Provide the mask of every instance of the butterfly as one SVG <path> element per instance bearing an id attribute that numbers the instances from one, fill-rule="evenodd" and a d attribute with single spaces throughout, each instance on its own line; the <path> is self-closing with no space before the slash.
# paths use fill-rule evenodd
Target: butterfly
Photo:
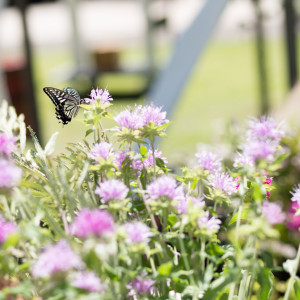
<path id="1" fill-rule="evenodd" d="M 81 99 L 79 93 L 74 89 L 70 87 L 67 87 L 62 90 L 56 88 L 50 87 L 46 87 L 42 89 L 49 97 L 55 105 L 55 109 L 56 117 L 59 121 L 65 125 L 69 123 L 73 117 L 77 115 L 79 109 L 78 105 L 85 103 L 84 99 Z"/>

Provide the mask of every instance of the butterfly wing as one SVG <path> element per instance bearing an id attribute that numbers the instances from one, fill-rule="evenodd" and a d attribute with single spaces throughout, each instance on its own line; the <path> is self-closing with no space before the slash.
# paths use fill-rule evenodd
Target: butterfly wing
<path id="1" fill-rule="evenodd" d="M 76 116 L 79 108 L 77 105 L 81 103 L 80 96 L 77 91 L 71 88 L 67 88 L 66 87 L 64 91 L 54 88 L 50 87 L 46 87 L 42 90 L 47 94 L 54 104 L 55 106 L 56 118 L 64 124 L 68 124 L 71 120 L 73 116 Z"/>

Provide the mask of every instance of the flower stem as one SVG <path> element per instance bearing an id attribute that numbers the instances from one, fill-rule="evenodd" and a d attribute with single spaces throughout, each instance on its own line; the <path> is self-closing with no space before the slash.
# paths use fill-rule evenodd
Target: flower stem
<path id="1" fill-rule="evenodd" d="M 291 290 L 294 284 L 295 278 L 296 280 L 296 275 L 300 260 L 300 243 L 299 245 L 296 258 L 295 260 L 295 264 L 291 274 L 291 277 L 289 281 L 287 289 L 284 296 L 284 300 L 288 300 L 291 292 Z"/>

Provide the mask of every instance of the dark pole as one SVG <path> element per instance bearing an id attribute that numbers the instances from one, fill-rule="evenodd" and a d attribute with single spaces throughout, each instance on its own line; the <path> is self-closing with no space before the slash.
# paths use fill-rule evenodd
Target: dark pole
<path id="1" fill-rule="evenodd" d="M 260 113 L 263 114 L 267 114 L 269 110 L 269 106 L 268 83 L 266 62 L 265 47 L 265 43 L 263 25 L 263 15 L 260 6 L 259 0 L 253 0 L 255 7 L 256 21 L 255 25 L 256 43 L 257 69 L 258 67 L 258 78 L 259 82 L 258 82 L 260 94 L 260 100 L 261 104 Z"/>
<path id="2" fill-rule="evenodd" d="M 24 71 L 25 75 L 23 79 L 24 81 L 24 92 L 25 96 L 24 99 L 19 99 L 19 101 L 25 101 L 25 107 L 28 109 L 24 112 L 26 117 L 25 122 L 27 120 L 26 124 L 31 126 L 36 133 L 39 138 L 40 138 L 38 127 L 37 114 L 34 84 L 33 69 L 32 58 L 32 54 L 30 42 L 28 33 L 28 29 L 26 20 L 27 0 L 14 0 L 20 12 L 21 16 L 23 30 L 24 40 L 24 46 L 26 62 Z"/>
<path id="3" fill-rule="evenodd" d="M 296 31 L 296 17 L 294 7 L 294 1 L 292 0 L 285 0 L 284 3 L 285 18 L 286 44 L 286 49 L 288 69 L 288 77 L 289 87 L 292 88 L 295 84 L 297 80 L 298 75 L 297 64 L 297 54 Z"/>

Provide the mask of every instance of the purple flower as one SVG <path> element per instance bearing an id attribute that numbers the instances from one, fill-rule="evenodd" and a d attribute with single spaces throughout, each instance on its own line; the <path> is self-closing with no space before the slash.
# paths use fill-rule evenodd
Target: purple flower
<path id="1" fill-rule="evenodd" d="M 273 159 L 273 156 L 276 150 L 276 144 L 270 141 L 266 141 L 262 140 L 263 141 L 257 140 L 249 140 L 243 147 L 243 151 L 244 155 L 249 157 L 253 159 L 254 161 L 259 158 L 268 160 Z"/>
<path id="2" fill-rule="evenodd" d="M 99 158 L 108 159 L 112 154 L 112 145 L 106 142 L 100 142 L 102 143 L 95 144 L 90 153 L 88 156 L 93 159 L 94 159 L 97 163 Z"/>
<path id="3" fill-rule="evenodd" d="M 5 222 L 5 220 L 0 214 L 0 244 L 4 242 L 8 236 L 17 231 L 18 229 L 16 225 L 14 223 L 10 222 Z"/>
<path id="4" fill-rule="evenodd" d="M 16 166 L 15 164 L 8 160 L 1 158 L 0 159 L 0 188 L 11 188 L 17 185 L 19 182 L 21 178 L 23 173 L 21 169 Z"/>
<path id="5" fill-rule="evenodd" d="M 300 205 L 298 202 L 295 202 L 291 203 L 287 213 L 286 224 L 289 229 L 294 231 L 298 231 L 300 227 L 300 215 L 296 216 L 296 212 L 300 209 Z"/>
<path id="6" fill-rule="evenodd" d="M 276 203 L 269 202 L 268 200 L 264 200 L 263 202 L 262 209 L 262 213 L 263 215 L 271 225 L 276 225 L 274 224 L 282 223 L 285 219 L 285 215 L 282 211 L 282 206 Z"/>
<path id="7" fill-rule="evenodd" d="M 217 155 L 211 152 L 204 150 L 195 154 L 195 155 L 198 159 L 198 163 L 200 168 L 210 171 L 211 173 L 218 172 L 221 170 L 221 161 L 217 156 Z"/>
<path id="8" fill-rule="evenodd" d="M 135 130 L 143 126 L 143 121 L 142 117 L 140 113 L 140 106 L 136 106 L 134 110 L 133 111 L 128 108 L 125 110 L 119 113 L 114 119 L 119 125 L 121 127 L 123 127 Z"/>
<path id="9" fill-rule="evenodd" d="M 300 184 L 298 184 L 293 190 L 291 193 L 293 195 L 291 199 L 291 201 L 296 202 L 300 205 Z"/>
<path id="10" fill-rule="evenodd" d="M 103 89 L 92 89 L 91 92 L 90 97 L 92 98 L 85 98 L 85 100 L 87 103 L 94 104 L 97 99 L 99 99 L 101 102 L 101 104 L 105 104 L 108 103 L 113 100 L 112 96 L 110 95 L 107 89 L 101 90 Z"/>
<path id="11" fill-rule="evenodd" d="M 33 266 L 32 271 L 33 276 L 39 278 L 50 276 L 58 272 L 65 272 L 73 268 L 79 268 L 83 266 L 83 264 L 79 256 L 75 253 L 73 251 L 69 244 L 64 240 L 62 239 L 55 244 L 52 244 L 45 248 L 38 258 L 38 259 Z"/>
<path id="12" fill-rule="evenodd" d="M 219 230 L 221 222 L 222 221 L 218 219 L 213 216 L 214 217 L 209 218 L 209 212 L 207 211 L 206 210 L 205 215 L 197 219 L 198 227 L 201 229 L 205 229 L 210 232 L 213 233 L 217 232 Z"/>
<path id="13" fill-rule="evenodd" d="M 244 154 L 242 154 L 238 152 L 237 155 L 237 157 L 235 158 L 233 166 L 236 168 L 240 167 L 241 166 L 254 166 L 254 162 L 253 158 L 248 156 Z"/>
<path id="14" fill-rule="evenodd" d="M 284 136 L 284 131 L 280 130 L 279 125 L 276 121 L 271 118 L 266 118 L 268 117 L 264 116 L 259 119 L 254 119 L 249 122 L 249 130 L 247 131 L 247 135 L 249 139 L 262 140 L 271 140 L 279 142 L 282 137 Z"/>
<path id="15" fill-rule="evenodd" d="M 144 126 L 148 124 L 150 122 L 154 122 L 155 124 L 155 125 L 159 126 L 165 123 L 166 123 L 170 122 L 166 119 L 166 112 L 161 112 L 162 107 L 157 107 L 153 105 L 146 105 L 148 106 L 143 106 L 141 109 L 141 114 Z"/>
<path id="16" fill-rule="evenodd" d="M 148 200 L 156 200 L 162 197 L 165 197 L 170 199 L 171 200 L 177 200 L 184 197 L 183 191 L 181 186 L 177 187 L 176 181 L 173 177 L 166 175 L 165 175 L 158 178 L 147 186 Z"/>
<path id="17" fill-rule="evenodd" d="M 99 236 L 108 235 L 114 232 L 114 221 L 112 216 L 107 212 L 103 210 L 90 210 L 84 207 L 79 213 L 72 224 L 71 223 L 70 229 L 71 233 L 80 238 L 85 238 L 91 235 Z"/>
<path id="18" fill-rule="evenodd" d="M 97 292 L 102 292 L 104 291 L 104 287 L 100 279 L 96 275 L 94 272 L 79 272 L 81 273 L 77 273 L 75 278 L 74 279 L 70 284 L 80 289 L 83 289 L 92 292 L 99 293 Z"/>
<path id="19" fill-rule="evenodd" d="M 130 291 L 128 294 L 128 296 L 134 296 L 137 294 L 142 294 L 146 293 L 147 294 L 151 293 L 154 289 L 153 284 L 154 286 L 155 282 L 154 280 L 142 278 L 140 279 L 134 278 L 136 279 L 133 279 L 132 283 L 127 285 L 127 289 L 131 290 Z"/>
<path id="20" fill-rule="evenodd" d="M 111 200 L 124 200 L 128 194 L 129 190 L 125 184 L 119 180 L 113 179 L 112 179 L 98 184 L 100 185 L 96 188 L 95 193 L 100 197 L 102 202 L 106 203 Z"/>
<path id="21" fill-rule="evenodd" d="M 145 243 L 146 245 L 149 241 L 149 238 L 154 235 L 153 234 L 150 230 L 150 228 L 144 224 L 140 222 L 136 222 L 132 223 L 128 223 L 124 224 L 127 236 L 125 241 L 128 244 Z"/>
<path id="22" fill-rule="evenodd" d="M 146 168 L 152 166 L 153 166 L 153 152 L 154 151 L 150 150 L 149 149 L 148 156 L 143 162 L 143 163 Z M 159 158 L 162 159 L 165 164 L 168 163 L 167 158 L 163 157 L 162 156 L 162 152 L 157 150 L 155 150 L 154 153 L 155 158 Z"/>
<path id="23" fill-rule="evenodd" d="M 211 185 L 212 186 L 214 190 L 219 190 L 223 192 L 227 195 L 229 196 L 237 192 L 236 191 L 237 184 L 234 178 L 229 175 L 229 174 L 223 172 L 221 173 L 215 173 L 209 176 L 209 185 Z"/>
<path id="24" fill-rule="evenodd" d="M 13 152 L 17 150 L 16 143 L 16 141 L 14 137 L 11 137 L 4 133 L 1 133 L 0 136 L 0 153 L 8 156 L 9 155 Z"/>
<path id="25" fill-rule="evenodd" d="M 117 169 L 121 169 L 122 167 L 122 165 L 124 161 L 127 157 L 129 157 L 125 151 L 119 151 L 114 154 L 114 164 L 119 168 Z"/>
<path id="26" fill-rule="evenodd" d="M 188 213 L 188 210 L 189 206 L 197 208 L 201 208 L 205 206 L 205 201 L 204 203 L 203 198 L 187 197 L 183 197 L 178 200 L 178 203 L 175 207 L 178 213 L 184 214 Z"/>

